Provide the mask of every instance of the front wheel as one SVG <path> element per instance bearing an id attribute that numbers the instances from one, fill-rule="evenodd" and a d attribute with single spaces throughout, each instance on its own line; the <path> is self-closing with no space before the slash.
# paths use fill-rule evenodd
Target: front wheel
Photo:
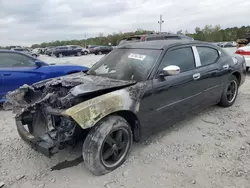
<path id="1" fill-rule="evenodd" d="M 233 75 L 229 78 L 227 85 L 226 83 L 226 86 L 222 94 L 221 101 L 220 99 L 219 105 L 223 107 L 228 107 L 232 105 L 235 101 L 237 97 L 238 93 L 239 82 L 237 78 Z"/>
<path id="2" fill-rule="evenodd" d="M 132 144 L 132 138 L 133 138 L 131 129 L 128 123 L 123 117 L 117 116 L 112 115 L 99 122 L 89 133 L 84 143 L 82 152 L 85 165 L 93 174 L 98 175 L 102 175 L 110 172 L 122 165 L 126 159 L 130 151 Z"/>

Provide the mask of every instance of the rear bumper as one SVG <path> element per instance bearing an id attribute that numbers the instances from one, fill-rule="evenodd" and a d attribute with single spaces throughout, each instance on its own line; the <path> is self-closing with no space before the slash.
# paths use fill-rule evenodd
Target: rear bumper
<path id="1" fill-rule="evenodd" d="M 35 150 L 40 152 L 48 157 L 50 157 L 54 154 L 58 152 L 58 149 L 56 149 L 56 145 L 52 142 L 46 141 L 43 139 L 39 137 L 36 137 L 29 133 L 24 127 L 21 121 L 17 118 L 16 121 L 17 129 L 18 133 L 23 140 L 28 144 Z"/>

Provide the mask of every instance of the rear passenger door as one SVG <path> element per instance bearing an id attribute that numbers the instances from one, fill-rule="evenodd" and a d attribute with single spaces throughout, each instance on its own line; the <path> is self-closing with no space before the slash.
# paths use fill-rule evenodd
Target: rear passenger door
<path id="1" fill-rule="evenodd" d="M 197 69 L 200 75 L 200 79 L 197 81 L 200 82 L 200 87 L 204 90 L 203 94 L 203 98 L 200 104 L 200 105 L 207 106 L 212 104 L 216 104 L 220 99 L 223 88 L 223 84 L 225 77 L 227 73 L 227 66 L 223 67 L 224 63 L 223 65 L 219 63 L 220 57 L 220 53 L 217 49 L 210 46 L 201 46 L 197 45 L 193 47 L 194 53 L 196 54 L 198 61 Z"/>

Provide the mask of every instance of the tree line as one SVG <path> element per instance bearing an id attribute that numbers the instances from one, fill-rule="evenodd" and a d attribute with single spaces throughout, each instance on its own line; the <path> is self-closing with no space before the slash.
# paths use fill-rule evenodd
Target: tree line
<path id="1" fill-rule="evenodd" d="M 192 37 L 196 40 L 212 42 L 231 41 L 235 41 L 238 39 L 242 39 L 246 38 L 246 34 L 250 31 L 250 26 L 235 27 L 223 29 L 218 25 L 213 26 L 211 25 L 207 25 L 203 28 L 196 27 L 194 33 L 190 33 L 186 30 L 187 31 L 183 31 L 181 30 L 177 31 L 177 34 L 183 34 Z M 117 33 L 110 34 L 106 36 L 104 36 L 102 32 L 96 37 L 89 38 L 80 40 L 71 40 L 59 41 L 59 40 L 48 42 L 44 42 L 40 44 L 34 44 L 30 47 L 35 48 L 51 46 L 77 45 L 84 47 L 88 45 L 107 45 L 111 43 L 111 45 L 115 46 L 119 43 L 122 38 L 134 35 L 150 34 L 157 33 L 154 31 L 145 30 L 141 29 L 137 29 L 137 30 L 133 32 Z M 0 47 L 1 48 L 5 48 L 9 49 L 11 47 Z"/>

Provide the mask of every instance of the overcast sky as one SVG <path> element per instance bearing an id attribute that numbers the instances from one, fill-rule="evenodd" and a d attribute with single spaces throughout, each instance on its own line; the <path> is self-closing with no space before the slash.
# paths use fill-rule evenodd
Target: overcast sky
<path id="1" fill-rule="evenodd" d="M 184 30 L 193 31 L 196 26 L 202 27 L 206 24 L 220 24 L 223 28 L 236 26 L 249 25 L 250 11 L 250 0 L 164 0 L 166 1 L 158 0 L 0 0 L 0 46 L 20 44 L 21 45 L 30 45 L 36 43 L 46 42 L 56 40 L 62 40 L 83 39 L 86 32 L 87 37 L 98 36 L 99 33 L 110 34 L 117 32 L 133 31 L 140 28 L 159 31 L 159 25 L 157 22 L 161 13 L 165 22 L 162 27 L 162 31 L 170 31 L 175 32 L 180 29 Z"/>

